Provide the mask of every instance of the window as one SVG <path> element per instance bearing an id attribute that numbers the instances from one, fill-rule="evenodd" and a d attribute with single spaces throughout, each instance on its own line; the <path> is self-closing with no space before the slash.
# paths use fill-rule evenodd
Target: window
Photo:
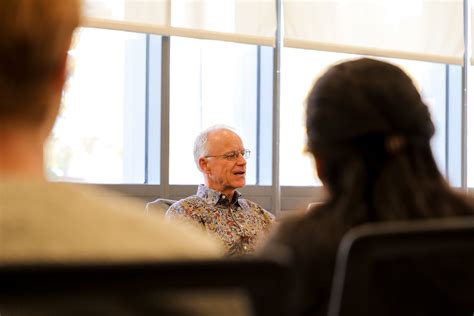
<path id="1" fill-rule="evenodd" d="M 313 158 L 304 151 L 306 142 L 305 127 L 305 99 L 315 80 L 331 65 L 348 59 L 357 58 L 361 56 L 336 53 L 321 52 L 309 50 L 286 48 L 282 55 L 281 90 L 280 142 L 281 146 L 280 155 L 280 171 L 281 185 L 294 186 L 322 185 L 316 175 Z M 446 156 L 446 65 L 440 64 L 394 59 L 384 59 L 401 67 L 410 75 L 419 89 L 425 102 L 429 106 L 436 129 L 436 134 L 432 141 L 432 146 L 436 159 L 441 170 L 445 170 Z"/>
<path id="2" fill-rule="evenodd" d="M 66 85 L 60 114 L 52 133 L 47 149 L 46 166 L 48 177 L 53 180 L 101 183 L 144 183 L 145 85 L 145 61 L 146 35 L 124 32 L 82 28 L 76 33 L 75 43 L 70 51 L 71 75 Z"/>
<path id="3" fill-rule="evenodd" d="M 206 9 L 198 20 L 193 5 L 169 11 L 150 6 L 163 4 L 152 2 L 89 0 L 86 9 L 98 13 L 90 16 L 106 19 L 87 24 L 96 27 L 114 27 L 126 30 L 175 34 L 164 37 L 148 34 L 87 28 L 78 31 L 74 47 L 70 50 L 72 71 L 65 90 L 61 112 L 47 148 L 46 165 L 49 179 L 95 183 L 134 184 L 134 186 L 114 186 L 126 193 L 151 199 L 156 196 L 178 198 L 195 192 L 195 185 L 203 181 L 193 159 L 193 142 L 198 133 L 211 125 L 222 124 L 234 127 L 242 137 L 245 146 L 252 152 L 247 164 L 247 187 L 243 190 L 247 197 L 268 209 L 289 210 L 306 207 L 308 203 L 321 200 L 323 195 L 311 155 L 305 152 L 305 99 L 315 79 L 334 63 L 361 56 L 315 50 L 324 49 L 346 50 L 344 45 L 326 46 L 317 41 L 309 43 L 298 37 L 285 39 L 284 45 L 314 49 L 288 48 L 276 49 L 265 46 L 275 42 L 273 23 L 262 28 L 257 18 L 251 27 L 264 32 L 244 33 L 244 42 L 253 44 L 239 44 L 226 41 L 242 40 L 231 14 L 235 9 L 239 16 L 248 16 L 248 11 L 264 15 L 273 20 L 271 10 L 256 11 L 246 1 L 229 2 L 226 11 L 218 16 L 207 16 Z M 462 171 L 461 119 L 462 67 L 454 65 L 384 58 L 400 66 L 411 75 L 430 109 L 437 131 L 431 143 L 437 163 L 453 185 L 460 186 Z M 272 137 L 274 101 L 279 102 L 279 140 Z M 191 29 L 163 28 L 169 24 L 189 15 Z M 468 129 L 468 161 L 473 160 L 474 151 L 472 131 Z M 279 166 L 272 168 L 273 143 L 279 143 Z M 474 186 L 474 166 L 468 163 L 468 186 Z M 292 24 L 286 24 L 287 30 L 278 24 L 278 31 L 285 33 L 292 29 Z M 459 51 L 455 49 L 451 59 L 444 61 L 456 63 Z M 192 39 L 178 36 L 192 36 L 222 40 Z M 468 126 L 474 121 L 472 111 L 468 111 Z M 402 56 L 424 58 L 422 52 Z M 224 22 L 225 27 L 216 27 L 213 22 Z M 314 13 L 303 14 L 311 22 Z M 155 9 L 164 14 L 159 17 L 152 13 Z M 384 54 L 385 50 L 375 49 L 374 54 Z M 273 89 L 277 86 L 280 82 L 278 96 Z M 160 184 L 141 187 L 135 184 Z M 245 30 L 249 23 L 238 24 Z M 213 25 L 212 30 L 205 27 L 209 22 Z M 202 29 L 191 23 L 202 23 Z M 281 69 L 274 68 L 279 60 Z M 449 50 L 452 45 L 440 45 Z M 273 178 L 279 179 L 279 183 L 272 183 Z"/>
<path id="4" fill-rule="evenodd" d="M 193 157 L 193 146 L 195 138 L 201 131 L 215 124 L 223 124 L 236 128 L 243 141 L 245 147 L 251 150 L 251 155 L 247 162 L 247 184 L 256 184 L 257 150 L 257 56 L 258 46 L 251 45 L 171 37 L 170 84 L 170 184 L 195 184 L 202 183 L 202 177 L 195 164 Z"/>
<path id="5" fill-rule="evenodd" d="M 474 129 L 472 128 L 474 125 L 474 100 L 473 102 L 474 94 L 474 83 L 471 75 L 468 82 L 469 86 L 468 91 L 468 96 L 467 119 L 467 185 L 470 189 L 474 187 Z M 474 66 L 470 65 L 469 67 L 470 74 L 473 74 L 473 68 Z"/>

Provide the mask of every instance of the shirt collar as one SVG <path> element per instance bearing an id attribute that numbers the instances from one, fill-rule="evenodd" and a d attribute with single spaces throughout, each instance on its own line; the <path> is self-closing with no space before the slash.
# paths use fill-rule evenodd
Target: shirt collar
<path id="1" fill-rule="evenodd" d="M 220 203 L 228 204 L 228 200 L 226 196 L 222 193 L 218 191 L 211 189 L 206 186 L 202 184 L 201 183 L 198 187 L 197 194 L 200 198 L 204 199 L 207 204 L 216 205 Z M 236 190 L 230 204 L 232 205 L 235 204 L 239 205 L 239 200 L 242 195 L 241 193 Z"/>

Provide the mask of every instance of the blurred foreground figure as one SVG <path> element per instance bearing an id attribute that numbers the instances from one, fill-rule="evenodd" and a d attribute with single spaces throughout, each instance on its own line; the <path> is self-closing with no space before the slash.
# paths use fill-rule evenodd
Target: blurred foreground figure
<path id="1" fill-rule="evenodd" d="M 95 262 L 112 261 L 200 258 L 218 257 L 221 253 L 219 244 L 198 230 L 184 225 L 170 224 L 163 220 L 147 217 L 143 214 L 141 204 L 121 198 L 102 190 L 82 187 L 78 185 L 46 182 L 43 171 L 43 149 L 44 143 L 53 126 L 59 109 L 62 90 L 66 76 L 66 59 L 72 35 L 80 20 L 80 2 L 75 0 L 1 0 L 0 5 L 0 235 L 0 264 L 81 261 Z"/>
<path id="2" fill-rule="evenodd" d="M 298 286 L 293 298 L 296 308 L 295 315 L 326 315 L 337 248 L 342 237 L 350 228 L 368 222 L 395 221 L 470 215 L 474 214 L 472 205 L 451 190 L 437 168 L 430 146 L 430 140 L 434 133 L 434 127 L 428 110 L 411 80 L 400 68 L 387 63 L 370 59 L 360 59 L 339 64 L 332 67 L 316 82 L 307 99 L 307 145 L 316 162 L 318 174 L 329 194 L 328 200 L 314 207 L 302 217 L 296 217 L 284 222 L 269 244 L 282 244 L 288 246 L 295 255 Z"/>

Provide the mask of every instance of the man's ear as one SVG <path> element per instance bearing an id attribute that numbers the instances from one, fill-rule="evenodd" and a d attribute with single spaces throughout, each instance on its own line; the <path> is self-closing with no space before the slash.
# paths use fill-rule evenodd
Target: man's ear
<path id="1" fill-rule="evenodd" d="M 68 52 L 69 46 L 71 39 L 69 38 L 63 50 L 56 66 L 55 72 L 51 81 L 50 86 L 51 91 L 50 98 L 47 102 L 49 107 L 47 116 L 39 130 L 40 136 L 45 139 L 50 133 L 53 127 L 59 112 L 61 104 L 62 91 L 64 87 L 65 82 L 67 78 L 67 66 Z"/>
<path id="2" fill-rule="evenodd" d="M 67 63 L 68 57 L 68 53 L 70 46 L 72 38 L 71 36 L 67 42 L 66 40 L 66 45 L 63 51 L 62 52 L 61 56 L 57 65 L 56 72 L 54 78 L 54 83 L 53 81 L 54 88 L 57 93 L 61 94 L 62 91 L 66 80 L 67 80 L 68 74 Z"/>
<path id="3" fill-rule="evenodd" d="M 325 175 L 324 175 L 322 163 L 320 159 L 315 155 L 314 156 L 314 157 L 316 168 L 317 173 L 320 180 L 324 183 L 325 181 Z"/>
<path id="4" fill-rule="evenodd" d="M 200 157 L 198 161 L 199 166 L 200 170 L 204 173 L 207 173 L 208 171 L 207 159 L 203 157 Z"/>

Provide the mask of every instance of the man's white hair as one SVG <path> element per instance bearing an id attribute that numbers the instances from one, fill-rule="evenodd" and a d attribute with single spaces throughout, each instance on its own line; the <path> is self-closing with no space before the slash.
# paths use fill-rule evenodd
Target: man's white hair
<path id="1" fill-rule="evenodd" d="M 200 171 L 201 169 L 199 163 L 199 159 L 204 156 L 208 155 L 208 138 L 209 134 L 215 131 L 222 130 L 227 130 L 237 134 L 235 129 L 229 126 L 220 124 L 218 125 L 214 125 L 202 131 L 196 138 L 194 144 L 194 159 L 197 166 Z"/>

